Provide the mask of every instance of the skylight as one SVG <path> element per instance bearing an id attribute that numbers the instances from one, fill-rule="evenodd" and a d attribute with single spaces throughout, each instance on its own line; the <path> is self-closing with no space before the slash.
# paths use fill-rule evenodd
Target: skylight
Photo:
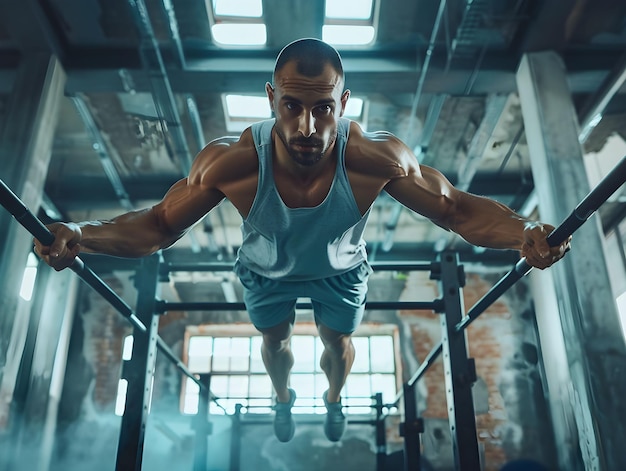
<path id="1" fill-rule="evenodd" d="M 211 9 L 209 13 L 212 26 L 211 31 L 215 42 L 222 45 L 233 46 L 254 46 L 265 45 L 267 38 L 266 27 L 263 20 L 263 15 L 262 0 L 239 0 L 235 2 L 228 0 L 212 0 Z"/>
<path id="2" fill-rule="evenodd" d="M 322 32 L 322 39 L 330 44 L 347 46 L 352 45 L 356 46 L 369 44 L 374 41 L 376 34 L 375 21 L 376 23 L 376 9 L 377 3 L 373 0 L 326 0 L 325 19 Z"/>

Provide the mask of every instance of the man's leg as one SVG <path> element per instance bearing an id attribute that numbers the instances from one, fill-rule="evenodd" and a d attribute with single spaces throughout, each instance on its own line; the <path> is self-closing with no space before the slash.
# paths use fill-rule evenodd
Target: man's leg
<path id="1" fill-rule="evenodd" d="M 294 361 L 293 355 L 289 343 L 293 328 L 295 317 L 295 313 L 289 319 L 278 325 L 270 328 L 259 329 L 263 338 L 261 349 L 262 357 L 264 364 L 276 392 L 278 402 L 286 403 L 290 401 L 290 393 L 288 389 L 288 384 L 289 374 L 293 365 Z"/>
<path id="2" fill-rule="evenodd" d="M 293 355 L 289 343 L 295 318 L 295 312 L 285 321 L 274 327 L 259 329 L 262 334 L 263 340 L 261 348 L 262 359 L 277 395 L 275 407 L 274 426 L 275 435 L 280 442 L 289 442 L 295 434 L 295 422 L 292 417 L 291 410 L 296 398 L 295 390 L 288 388 L 289 375 L 294 362 Z"/>
<path id="3" fill-rule="evenodd" d="M 354 361 L 354 348 L 350 334 L 338 332 L 320 323 L 318 327 L 321 339 L 325 347 L 320 360 L 320 366 L 327 376 L 329 383 L 329 388 L 324 394 L 323 400 L 327 409 L 327 414 L 324 425 L 324 432 L 329 440 L 335 442 L 340 440 L 346 428 L 346 419 L 343 413 L 340 394 Z"/>
<path id="4" fill-rule="evenodd" d="M 342 333 L 334 330 L 322 324 L 318 326 L 321 339 L 325 348 L 321 356 L 320 365 L 327 377 L 329 382 L 329 387 L 326 398 L 329 403 L 337 403 L 340 399 L 340 394 L 354 361 L 354 347 L 351 338 L 351 334 Z"/>

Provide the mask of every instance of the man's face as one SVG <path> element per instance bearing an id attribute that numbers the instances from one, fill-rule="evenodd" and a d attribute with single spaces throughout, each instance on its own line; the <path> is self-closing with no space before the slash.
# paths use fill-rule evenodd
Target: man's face
<path id="1" fill-rule="evenodd" d="M 295 61 L 290 61 L 274 77 L 275 83 L 273 88 L 268 82 L 265 88 L 276 118 L 275 130 L 292 159 L 301 166 L 313 166 L 334 146 L 337 133 L 337 120 L 343 113 L 349 94 L 349 90 L 343 91 L 343 79 L 328 63 L 320 75 L 315 77 L 307 77 L 298 73 Z"/>

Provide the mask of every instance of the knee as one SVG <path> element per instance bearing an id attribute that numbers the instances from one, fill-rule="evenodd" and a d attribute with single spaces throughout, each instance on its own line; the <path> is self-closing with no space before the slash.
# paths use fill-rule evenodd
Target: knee
<path id="1" fill-rule="evenodd" d="M 332 335 L 325 335 L 320 332 L 320 336 L 324 345 L 326 351 L 337 354 L 342 354 L 353 350 L 353 346 L 350 334 L 335 333 Z"/>
<path id="2" fill-rule="evenodd" d="M 288 348 L 292 331 L 292 324 L 287 324 L 268 329 L 261 330 L 263 341 L 263 348 L 271 352 L 280 351 Z"/>

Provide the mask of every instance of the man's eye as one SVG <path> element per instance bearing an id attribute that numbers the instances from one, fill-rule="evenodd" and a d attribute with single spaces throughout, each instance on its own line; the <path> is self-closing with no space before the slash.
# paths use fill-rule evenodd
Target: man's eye
<path id="1" fill-rule="evenodd" d="M 318 107 L 319 114 L 330 114 L 332 111 L 332 107 L 329 105 L 325 105 Z"/>

